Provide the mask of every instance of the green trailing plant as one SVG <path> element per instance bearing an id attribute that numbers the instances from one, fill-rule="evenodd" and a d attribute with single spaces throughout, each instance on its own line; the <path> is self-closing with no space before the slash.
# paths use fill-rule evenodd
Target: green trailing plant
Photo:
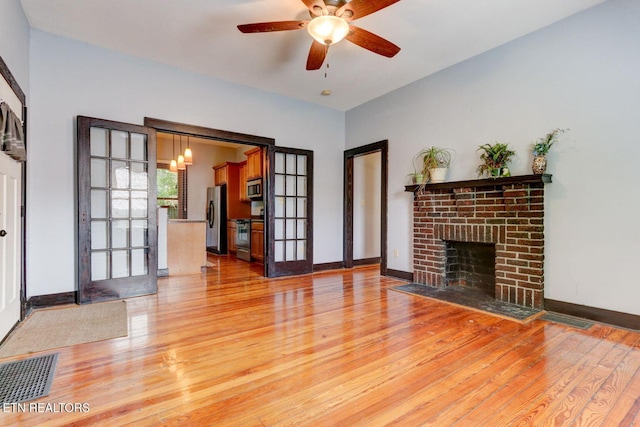
<path id="1" fill-rule="evenodd" d="M 449 149 L 432 146 L 432 147 L 421 150 L 414 158 L 414 175 L 420 175 L 424 177 L 423 183 L 429 181 L 430 177 L 430 170 L 436 168 L 449 167 L 452 157 L 452 153 Z"/>
<path id="2" fill-rule="evenodd" d="M 508 170 L 506 174 L 504 170 L 507 164 L 515 154 L 515 151 L 509 149 L 508 144 L 496 142 L 493 144 L 488 144 L 480 145 L 477 151 L 481 152 L 480 157 L 482 162 L 477 169 L 478 176 L 482 176 L 486 173 L 490 176 L 495 177 L 509 175 Z"/>
<path id="3" fill-rule="evenodd" d="M 558 140 L 559 135 L 569 130 L 570 129 L 564 129 L 556 128 L 550 132 L 544 137 L 540 138 L 534 143 L 532 145 L 532 152 L 534 156 L 546 156 L 551 148 Z"/>

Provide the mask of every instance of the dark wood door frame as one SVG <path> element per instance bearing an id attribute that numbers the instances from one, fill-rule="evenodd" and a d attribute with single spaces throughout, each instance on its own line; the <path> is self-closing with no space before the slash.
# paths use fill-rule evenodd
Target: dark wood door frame
<path id="1" fill-rule="evenodd" d="M 377 152 L 381 152 L 381 186 L 380 190 L 381 206 L 380 213 L 381 217 L 380 242 L 380 272 L 383 276 L 387 274 L 387 220 L 388 198 L 388 140 L 378 142 L 344 151 L 344 213 L 343 222 L 344 226 L 343 243 L 343 264 L 345 268 L 351 268 L 354 266 L 353 253 L 353 218 L 354 206 L 353 171 L 354 158 L 365 155 Z"/>
<path id="2" fill-rule="evenodd" d="M 20 321 L 24 320 L 28 313 L 27 300 L 27 273 L 26 269 L 27 255 L 27 223 L 26 219 L 27 207 L 26 203 L 27 199 L 27 160 L 21 162 L 21 191 L 21 215 L 20 220 L 21 234 L 21 255 L 19 271 L 20 271 Z M 22 109 L 22 114 L 25 150 L 28 150 L 28 136 L 27 109 L 26 96 L 5 62 L 0 55 L 0 78 L 4 78 L 7 83 L 20 102 Z"/>
<path id="3" fill-rule="evenodd" d="M 259 136 L 222 130 L 153 118 L 144 117 L 144 125 L 154 129 L 159 132 L 176 133 L 238 144 L 259 146 L 265 148 L 262 151 L 264 170 L 263 171 L 263 188 L 268 188 L 270 184 L 269 180 L 270 172 L 272 165 L 269 161 L 269 151 L 268 147 L 275 146 L 275 139 L 273 138 Z M 268 239 L 265 238 L 265 243 L 264 252 L 265 256 L 264 265 L 264 276 L 269 278 L 269 262 L 273 256 L 268 247 Z M 274 209 L 271 198 L 265 196 L 265 220 Z M 268 236 L 270 231 L 266 220 L 265 237 Z"/>
<path id="4" fill-rule="evenodd" d="M 156 129 L 156 131 L 171 133 L 180 133 L 186 135 L 212 139 L 222 141 L 248 145 L 263 146 L 275 145 L 275 139 L 271 138 L 252 135 L 210 128 L 158 119 L 146 117 L 144 119 L 144 125 Z"/>

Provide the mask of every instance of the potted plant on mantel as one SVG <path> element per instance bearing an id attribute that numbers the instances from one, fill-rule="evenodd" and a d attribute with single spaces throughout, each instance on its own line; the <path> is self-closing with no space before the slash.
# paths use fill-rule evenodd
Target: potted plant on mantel
<path id="1" fill-rule="evenodd" d="M 488 144 L 480 145 L 477 151 L 481 151 L 480 157 L 482 162 L 477 169 L 478 176 L 481 176 L 485 174 L 492 178 L 510 176 L 510 172 L 507 166 L 507 164 L 515 154 L 515 152 L 509 149 L 508 144 L 496 142 L 493 144 Z"/>
<path id="2" fill-rule="evenodd" d="M 413 183 L 422 184 L 429 182 L 434 183 L 443 182 L 445 181 L 447 172 L 451 162 L 452 154 L 449 149 L 432 146 L 432 147 L 421 150 L 414 158 L 414 176 L 422 177 L 422 180 Z"/>
<path id="3" fill-rule="evenodd" d="M 569 129 L 561 129 L 557 128 L 549 132 L 544 138 L 539 138 L 536 142 L 532 144 L 532 153 L 534 157 L 532 165 L 532 170 L 534 174 L 541 175 L 546 171 L 547 163 L 546 156 L 551 148 L 558 140 L 558 135 L 565 132 Z"/>

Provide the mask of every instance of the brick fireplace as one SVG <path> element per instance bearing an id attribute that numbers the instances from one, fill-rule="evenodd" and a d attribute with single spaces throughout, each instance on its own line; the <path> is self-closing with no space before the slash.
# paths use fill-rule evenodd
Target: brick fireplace
<path id="1" fill-rule="evenodd" d="M 487 290 L 499 300 L 536 309 L 543 309 L 544 282 L 544 184 L 551 182 L 551 175 L 528 175 L 513 177 L 428 184 L 423 187 L 407 186 L 407 191 L 414 191 L 414 244 L 413 248 L 414 262 L 413 271 L 415 283 L 433 286 L 446 286 L 450 284 L 458 284 L 475 287 L 484 286 L 495 287 Z M 462 256 L 465 265 L 460 267 Z M 491 274 L 496 276 L 491 282 Z M 473 244 L 479 244 L 475 250 Z"/>

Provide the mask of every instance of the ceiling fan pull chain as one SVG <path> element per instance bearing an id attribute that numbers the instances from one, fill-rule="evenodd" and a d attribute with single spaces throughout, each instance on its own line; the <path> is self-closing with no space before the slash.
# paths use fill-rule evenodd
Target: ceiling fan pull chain
<path id="1" fill-rule="evenodd" d="M 329 64 L 328 60 L 327 58 L 326 65 L 325 73 L 324 76 L 326 80 L 328 74 Z M 329 47 L 327 44 L 325 47 L 325 58 L 328 56 L 329 52 Z"/>

